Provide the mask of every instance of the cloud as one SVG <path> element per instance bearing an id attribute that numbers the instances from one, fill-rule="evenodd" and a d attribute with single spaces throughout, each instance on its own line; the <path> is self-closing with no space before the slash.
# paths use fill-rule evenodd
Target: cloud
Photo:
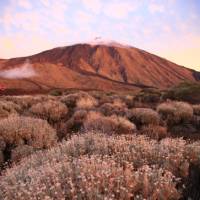
<path id="1" fill-rule="evenodd" d="M 18 5 L 23 8 L 27 9 L 31 9 L 32 7 L 32 6 L 29 0 L 18 0 Z"/>
<path id="2" fill-rule="evenodd" d="M 81 26 L 82 25 L 86 25 L 92 22 L 93 20 L 93 16 L 87 13 L 82 11 L 78 11 L 76 14 L 76 19 L 75 20 L 77 23 L 78 24 Z"/>
<path id="3" fill-rule="evenodd" d="M 155 3 L 150 3 L 148 7 L 149 11 L 152 13 L 160 12 L 160 13 L 164 12 L 165 9 L 163 5 L 159 4 L 158 4 L 154 2 Z"/>
<path id="4" fill-rule="evenodd" d="M 137 9 L 139 5 L 139 1 L 135 0 L 133 4 L 133 1 L 119 1 L 114 0 L 110 1 L 105 5 L 104 6 L 104 14 L 110 17 L 118 19 L 122 19 L 128 17 L 129 13 Z"/>
<path id="5" fill-rule="evenodd" d="M 40 0 L 40 1 L 43 5 L 47 7 L 50 6 L 50 1 L 48 0 Z"/>
<path id="6" fill-rule="evenodd" d="M 102 11 L 102 2 L 99 0 L 82 0 L 82 2 L 87 9 L 92 11 L 93 13 L 98 14 Z"/>
<path id="7" fill-rule="evenodd" d="M 25 63 L 21 66 L 16 68 L 5 70 L 0 72 L 0 77 L 10 79 L 18 79 L 29 78 L 37 75 L 36 74 L 36 73 L 34 69 L 31 64 L 30 64 L 28 60 L 26 63 Z"/>
<path id="8" fill-rule="evenodd" d="M 10 1 L 10 4 L 9 4 L 3 9 L 1 14 L 0 17 L 1 18 L 0 22 L 5 30 L 9 31 L 9 32 L 13 29 L 19 29 L 21 32 L 25 30 L 26 31 L 31 31 L 29 32 L 36 31 L 45 32 L 50 31 L 49 27 L 53 28 L 52 25 L 57 24 L 65 26 L 65 18 L 66 12 L 68 8 L 68 0 L 51 1 L 49 0 L 40 0 L 44 3 L 39 7 L 35 9 L 23 10 L 18 9 L 19 5 L 20 5 L 27 8 L 30 6 L 28 0 L 19 0 L 17 1 Z M 46 6 L 44 5 L 45 3 L 43 2 L 46 2 Z M 48 4 L 48 8 L 46 7 Z"/>
<path id="9" fill-rule="evenodd" d="M 93 12 L 93 13 L 98 14 L 102 12 L 107 16 L 113 18 L 119 19 L 126 18 L 129 14 L 129 13 L 133 11 L 139 6 L 142 1 L 135 0 L 134 2 L 129 0 L 120 1 L 120 0 L 103 1 L 97 0 L 82 0 L 82 2 L 86 9 Z"/>

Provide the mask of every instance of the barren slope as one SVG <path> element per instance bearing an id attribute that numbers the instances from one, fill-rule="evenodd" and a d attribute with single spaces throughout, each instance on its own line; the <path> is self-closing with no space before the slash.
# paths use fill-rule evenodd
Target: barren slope
<path id="1" fill-rule="evenodd" d="M 96 89 L 121 90 L 128 89 L 130 90 L 142 87 L 151 87 L 164 88 L 175 85 L 183 81 L 199 81 L 200 77 L 199 72 L 182 67 L 164 59 L 144 51 L 136 48 L 130 47 L 111 45 L 112 46 L 104 45 L 77 44 L 77 45 L 52 49 L 29 57 L 17 58 L 6 60 L 0 60 L 0 70 L 14 68 L 23 64 L 28 59 L 37 73 L 37 76 L 31 78 L 16 80 L 0 79 L 5 84 L 10 88 L 19 88 L 31 90 L 36 89 L 65 88 Z"/>

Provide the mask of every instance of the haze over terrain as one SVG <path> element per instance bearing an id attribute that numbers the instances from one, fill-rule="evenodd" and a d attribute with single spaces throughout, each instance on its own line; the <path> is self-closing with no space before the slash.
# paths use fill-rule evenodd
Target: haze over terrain
<path id="1" fill-rule="evenodd" d="M 200 3 L 196 0 L 169 0 L 165 1 L 153 0 L 123 0 L 125 1 L 115 0 L 108 1 L 102 0 L 61 0 L 57 1 L 49 0 L 40 0 L 36 1 L 28 0 L 9 0 L 5 1 L 0 1 L 0 58 L 6 58 L 26 56 L 59 46 L 63 46 L 90 41 L 97 37 L 106 40 L 113 40 L 146 50 L 147 51 L 168 59 L 176 63 L 196 70 L 200 70 L 200 26 L 199 22 L 200 16 Z"/>

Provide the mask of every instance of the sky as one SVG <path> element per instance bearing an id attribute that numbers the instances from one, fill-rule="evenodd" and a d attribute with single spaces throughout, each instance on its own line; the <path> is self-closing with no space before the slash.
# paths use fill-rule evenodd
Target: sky
<path id="1" fill-rule="evenodd" d="M 112 40 L 139 48 L 161 56 L 181 65 L 195 69 L 200 71 L 200 0 L 0 0 L 0 58 L 7 58 L 31 55 L 54 47 L 70 45 L 76 43 L 93 41 L 95 37 L 100 37 L 104 40 Z"/>

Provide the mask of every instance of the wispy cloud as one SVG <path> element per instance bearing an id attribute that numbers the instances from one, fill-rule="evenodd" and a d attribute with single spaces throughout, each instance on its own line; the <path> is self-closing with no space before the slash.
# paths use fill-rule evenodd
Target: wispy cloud
<path id="1" fill-rule="evenodd" d="M 108 17 L 112 17 L 118 19 L 122 19 L 128 17 L 128 16 L 132 11 L 136 10 L 139 5 L 139 1 L 135 0 L 137 1 L 120 1 L 112 0 L 108 2 L 104 7 L 104 12 Z"/>
<path id="2" fill-rule="evenodd" d="M 102 1 L 98 0 L 82 0 L 82 2 L 84 5 L 88 10 L 93 12 L 94 13 L 99 14 L 102 10 Z"/>
<path id="3" fill-rule="evenodd" d="M 2 71 L 0 71 L 0 77 L 10 79 L 18 79 L 29 78 L 37 75 L 36 74 L 36 73 L 34 69 L 30 63 L 28 62 L 30 61 L 25 61 L 27 62 L 22 65 L 22 66 L 11 69 L 6 70 Z"/>
<path id="4" fill-rule="evenodd" d="M 26 9 L 31 9 L 32 7 L 32 5 L 30 1 L 28 0 L 17 0 L 18 5 Z"/>
<path id="5" fill-rule="evenodd" d="M 148 8 L 151 13 L 161 12 L 161 13 L 165 11 L 165 9 L 163 5 L 161 4 L 154 3 L 150 3 L 148 7 Z"/>

